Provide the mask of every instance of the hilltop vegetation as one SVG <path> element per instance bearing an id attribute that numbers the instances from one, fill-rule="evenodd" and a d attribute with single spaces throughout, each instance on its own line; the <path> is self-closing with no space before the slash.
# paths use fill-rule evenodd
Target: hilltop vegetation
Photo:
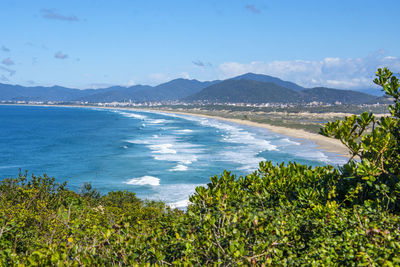
<path id="1" fill-rule="evenodd" d="M 338 168 L 330 166 L 314 167 L 293 163 L 274 165 L 270 162 L 261 162 L 257 171 L 244 177 L 237 177 L 226 171 L 221 177 L 214 176 L 206 187 L 198 187 L 186 212 L 171 209 L 160 202 L 139 201 L 132 192 L 111 192 L 101 197 L 90 185 L 85 185 L 79 194 L 68 190 L 47 176 L 28 179 L 23 175 L 15 179 L 5 179 L 0 184 L 0 260 L 3 265 L 131 265 L 136 264 L 179 265 L 309 265 L 379 265 L 394 266 L 400 264 L 400 202 L 400 104 L 399 81 L 388 69 L 378 69 L 376 81 L 394 100 L 394 104 L 389 107 L 390 115 L 377 119 L 371 112 L 348 117 L 343 120 L 329 123 L 321 130 L 322 134 L 340 139 L 349 149 L 351 158 L 347 164 Z"/>
<path id="2" fill-rule="evenodd" d="M 242 79 L 238 80 L 230 79 L 213 85 L 206 88 L 195 94 L 184 99 L 188 101 L 204 101 L 222 103 L 226 102 L 235 103 L 278 103 L 295 102 L 297 101 L 295 92 L 291 90 L 273 83 L 268 83 L 251 80 Z"/>
<path id="3" fill-rule="evenodd" d="M 205 88 L 199 92 L 188 97 L 182 100 L 190 102 L 196 101 L 212 103 L 295 103 L 299 104 L 303 103 L 318 102 L 333 104 L 337 102 L 345 104 L 363 104 L 376 103 L 378 98 L 374 96 L 359 92 L 348 90 L 341 90 L 321 87 L 317 88 L 305 89 L 301 91 L 295 91 L 279 85 L 269 82 L 262 82 L 253 80 L 239 79 L 230 79 Z"/>
<path id="4" fill-rule="evenodd" d="M 314 101 L 328 103 L 340 102 L 344 104 L 359 104 L 376 103 L 382 101 L 378 97 L 355 91 L 326 88 L 316 88 L 306 89 L 294 83 L 266 75 L 248 73 L 234 78 L 221 81 L 217 80 L 201 82 L 196 80 L 176 79 L 156 86 L 140 85 L 135 85 L 127 87 L 115 86 L 95 90 L 91 89 L 81 90 L 57 86 L 49 87 L 25 87 L 16 85 L 0 84 L 0 101 L 46 101 L 70 103 L 96 103 L 129 102 L 139 103 L 150 102 L 165 102 L 173 101 L 190 102 L 195 101 L 215 103 L 296 103 L 300 104 Z"/>

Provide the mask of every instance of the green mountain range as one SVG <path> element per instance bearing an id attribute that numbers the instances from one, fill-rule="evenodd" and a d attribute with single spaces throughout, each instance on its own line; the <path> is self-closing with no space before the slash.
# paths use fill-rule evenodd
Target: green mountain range
<path id="1" fill-rule="evenodd" d="M 206 88 L 199 92 L 184 99 L 185 101 L 192 102 L 223 103 L 282 103 L 301 103 L 320 102 L 333 104 L 339 102 L 343 104 L 358 104 L 373 103 L 379 99 L 375 96 L 355 91 L 335 89 L 320 87 L 295 91 L 275 84 L 270 82 L 261 82 L 252 80 L 242 79 L 238 80 L 234 79 L 230 79 L 213 85 Z"/>
<path id="2" fill-rule="evenodd" d="M 155 86 L 141 85 L 135 85 L 130 87 L 114 86 L 106 88 L 81 90 L 57 86 L 49 87 L 28 87 L 6 84 L 0 84 L 0 101 L 44 101 L 79 102 L 97 103 L 104 102 L 124 102 L 128 101 L 140 103 L 145 102 L 162 102 L 173 101 L 219 103 L 308 103 L 316 101 L 326 103 L 358 104 L 379 102 L 379 97 L 360 92 L 319 87 L 308 89 L 302 87 L 294 83 L 282 80 L 271 76 L 251 73 L 247 73 L 233 78 L 221 81 L 219 80 L 202 82 L 197 80 L 177 79 Z"/>

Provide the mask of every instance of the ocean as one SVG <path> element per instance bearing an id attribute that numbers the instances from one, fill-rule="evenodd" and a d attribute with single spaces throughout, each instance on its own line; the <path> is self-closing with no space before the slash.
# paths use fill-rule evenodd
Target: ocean
<path id="1" fill-rule="evenodd" d="M 102 193 L 119 190 L 130 190 L 143 199 L 162 200 L 174 207 L 183 208 L 187 205 L 189 195 L 194 193 L 195 187 L 208 184 L 210 176 L 220 175 L 225 169 L 237 175 L 245 175 L 256 170 L 260 161 L 270 160 L 275 163 L 294 161 L 310 165 L 343 164 L 345 159 L 337 155 L 319 150 L 313 142 L 275 134 L 265 129 L 241 125 L 220 120 L 187 115 L 170 114 L 159 112 L 136 111 L 121 109 L 83 108 L 75 107 L 7 106 L 3 105 L 0 109 L 0 178 L 17 177 L 20 169 L 29 174 L 41 175 L 45 173 L 60 182 L 68 181 L 67 187 L 78 192 L 84 182 L 89 182 Z"/>

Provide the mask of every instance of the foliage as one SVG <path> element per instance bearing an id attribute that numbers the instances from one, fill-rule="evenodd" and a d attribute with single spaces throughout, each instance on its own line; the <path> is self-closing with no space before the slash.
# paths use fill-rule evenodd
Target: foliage
<path id="1" fill-rule="evenodd" d="M 206 187 L 198 187 L 195 194 L 190 197 L 191 204 L 185 212 L 171 209 L 161 202 L 139 200 L 133 192 L 111 192 L 102 196 L 89 184 L 85 184 L 79 194 L 67 189 L 65 184 L 59 184 L 47 176 L 27 178 L 26 173 L 14 179 L 4 179 L 0 184 L 0 265 L 201 265 L 383 265 L 392 266 L 400 264 L 399 171 L 399 82 L 388 69 L 379 69 L 376 81 L 395 102 L 390 108 L 391 115 L 377 120 L 373 114 L 366 113 L 327 124 L 322 133 L 339 139 L 349 148 L 351 157 L 348 163 L 338 169 L 331 166 L 314 167 L 293 163 L 274 165 L 270 162 L 261 162 L 257 171 L 244 177 L 237 177 L 226 171 L 219 177 L 214 176 Z"/>
<path id="2" fill-rule="evenodd" d="M 199 92 L 182 99 L 184 101 L 194 102 L 219 103 L 299 103 L 309 103 L 314 101 L 332 104 L 336 102 L 340 102 L 344 104 L 359 104 L 376 103 L 377 97 L 367 94 L 355 91 L 334 89 L 321 87 L 301 90 L 292 90 L 280 83 L 266 82 L 248 79 L 228 79 L 205 88 Z"/>
<path id="3" fill-rule="evenodd" d="M 325 135 L 334 137 L 338 139 L 349 148 L 351 155 L 350 161 L 342 167 L 343 178 L 340 184 L 342 190 L 345 198 L 350 198 L 354 199 L 352 203 L 363 203 L 367 200 L 373 200 L 377 204 L 386 209 L 390 209 L 398 212 L 400 208 L 400 179 L 399 175 L 400 165 L 400 105 L 399 80 L 386 68 L 377 70 L 377 78 L 373 81 L 382 87 L 386 94 L 394 98 L 394 105 L 389 106 L 391 116 L 381 117 L 378 121 L 372 113 L 365 112 L 359 116 L 354 115 L 350 117 L 346 117 L 343 121 L 329 122 L 321 132 Z M 358 162 L 353 161 L 354 158 L 360 158 Z"/>

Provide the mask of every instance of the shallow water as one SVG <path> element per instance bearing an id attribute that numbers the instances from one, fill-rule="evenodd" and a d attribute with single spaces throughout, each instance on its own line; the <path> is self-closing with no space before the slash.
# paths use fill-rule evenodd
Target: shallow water
<path id="1" fill-rule="evenodd" d="M 103 193 L 114 190 L 129 190 L 135 192 L 138 197 L 165 201 L 176 207 L 186 206 L 188 197 L 197 186 L 207 184 L 211 175 L 220 174 L 226 169 L 238 175 L 244 175 L 256 170 L 260 161 L 269 160 L 275 163 L 293 161 L 314 165 L 337 164 L 343 163 L 344 159 L 338 156 L 318 150 L 312 142 L 279 135 L 265 129 L 241 125 L 214 119 L 185 115 L 165 114 L 161 112 L 151 112 L 110 109 L 27 106 L 0 106 L 0 178 L 17 176 L 20 169 L 39 175 L 46 173 L 61 182 L 68 181 L 68 187 L 76 191 L 85 182 L 90 182 Z"/>

